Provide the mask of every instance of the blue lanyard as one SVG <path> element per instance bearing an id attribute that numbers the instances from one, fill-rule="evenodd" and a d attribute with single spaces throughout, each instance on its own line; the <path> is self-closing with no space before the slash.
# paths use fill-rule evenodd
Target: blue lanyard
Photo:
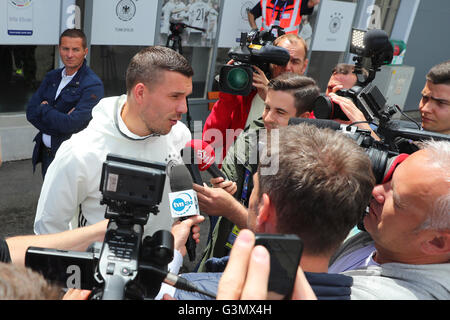
<path id="1" fill-rule="evenodd" d="M 245 169 L 245 174 L 243 187 L 241 195 L 241 203 L 245 203 L 247 199 L 248 188 L 249 182 L 251 176 L 251 172 L 247 169 Z"/>
<path id="2" fill-rule="evenodd" d="M 274 6 L 272 16 L 272 22 L 274 19 L 274 15 L 275 15 L 278 2 L 278 0 L 276 0 Z M 284 4 L 283 10 L 280 17 L 281 17 L 282 20 L 282 18 L 286 9 L 286 7 L 288 3 L 288 1 L 285 1 L 285 6 Z"/>

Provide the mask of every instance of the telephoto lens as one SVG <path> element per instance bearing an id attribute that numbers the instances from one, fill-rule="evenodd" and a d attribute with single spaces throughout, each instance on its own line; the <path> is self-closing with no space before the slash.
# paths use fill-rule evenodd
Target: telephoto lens
<path id="1" fill-rule="evenodd" d="M 331 100 L 328 96 L 324 95 L 319 95 L 321 96 L 317 97 L 314 103 L 314 110 L 313 108 L 314 116 L 318 119 L 338 119 L 342 120 L 347 121 L 349 120 L 339 105 Z"/>
<path id="2" fill-rule="evenodd" d="M 226 92 L 232 94 L 237 94 L 246 96 L 251 92 L 253 85 L 253 70 L 250 65 L 225 65 L 220 72 L 220 79 L 219 84 L 221 92 Z"/>

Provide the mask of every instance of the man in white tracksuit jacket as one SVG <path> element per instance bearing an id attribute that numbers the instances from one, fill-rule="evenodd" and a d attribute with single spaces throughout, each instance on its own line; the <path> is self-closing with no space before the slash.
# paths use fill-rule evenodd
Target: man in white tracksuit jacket
<path id="1" fill-rule="evenodd" d="M 167 164 L 171 162 L 181 163 L 180 151 L 191 138 L 191 134 L 188 128 L 180 122 L 182 114 L 187 112 L 186 98 L 192 91 L 192 81 L 193 71 L 187 60 L 173 50 L 162 47 L 149 47 L 138 53 L 131 61 L 127 71 L 127 94 L 117 97 L 103 98 L 93 110 L 93 118 L 87 128 L 62 144 L 56 155 L 55 159 L 49 168 L 40 195 L 34 225 L 35 234 L 54 233 L 84 225 L 91 225 L 105 218 L 105 206 L 100 204 L 101 194 L 99 187 L 103 163 L 108 153 Z M 158 215 L 150 215 L 145 231 L 145 235 L 151 235 L 156 231 L 162 229 L 170 230 L 173 221 L 169 209 L 168 193 L 170 184 L 167 177 Z M 74 225 L 75 217 L 79 222 Z"/>

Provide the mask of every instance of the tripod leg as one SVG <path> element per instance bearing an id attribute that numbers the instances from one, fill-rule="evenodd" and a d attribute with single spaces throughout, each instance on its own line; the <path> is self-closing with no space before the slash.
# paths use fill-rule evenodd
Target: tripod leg
<path id="1" fill-rule="evenodd" d="M 178 37 L 177 42 L 178 51 L 181 55 L 183 54 L 183 50 L 182 46 L 181 37 Z"/>

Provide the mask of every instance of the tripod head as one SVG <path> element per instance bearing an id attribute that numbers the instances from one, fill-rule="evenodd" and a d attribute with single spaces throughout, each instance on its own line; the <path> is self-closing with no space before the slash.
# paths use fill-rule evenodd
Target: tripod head
<path id="1" fill-rule="evenodd" d="M 183 32 L 185 28 L 189 28 L 197 30 L 204 32 L 206 32 L 206 29 L 192 26 L 186 24 L 181 22 L 170 21 L 170 31 L 175 35 L 179 35 Z"/>
<path id="2" fill-rule="evenodd" d="M 171 34 L 167 37 L 166 47 L 170 48 L 180 53 L 181 54 L 183 54 L 183 50 L 182 46 L 181 35 L 183 32 L 185 28 L 189 28 L 197 30 L 204 32 L 206 32 L 206 30 L 205 29 L 192 26 L 188 25 L 184 23 L 171 20 L 170 23 L 170 28 Z"/>

